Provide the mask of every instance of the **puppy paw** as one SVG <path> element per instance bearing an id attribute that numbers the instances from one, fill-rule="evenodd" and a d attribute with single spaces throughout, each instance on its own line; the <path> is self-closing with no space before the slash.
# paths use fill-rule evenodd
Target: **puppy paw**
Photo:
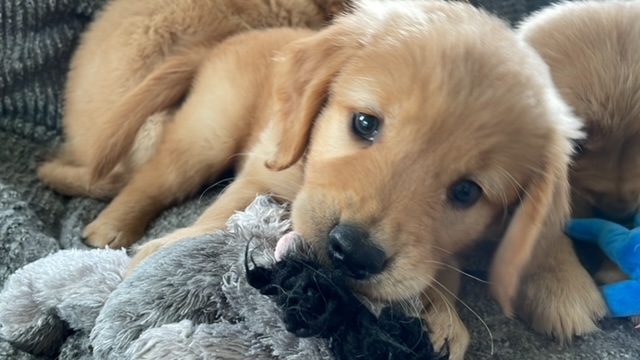
<path id="1" fill-rule="evenodd" d="M 97 218 L 84 228 L 82 236 L 87 245 L 99 248 L 109 247 L 115 249 L 129 246 L 139 239 L 144 234 L 144 227 L 135 224 L 131 224 L 113 219 L 103 213 Z"/>
<path id="2" fill-rule="evenodd" d="M 470 336 L 466 327 L 459 317 L 456 310 L 452 307 L 446 310 L 434 307 L 426 311 L 423 315 L 423 319 L 429 328 L 429 332 L 434 349 L 438 352 L 449 352 L 449 360 L 462 360 L 468 348 L 470 340 Z"/>
<path id="3" fill-rule="evenodd" d="M 583 335 L 598 330 L 597 321 L 603 318 L 607 312 L 606 305 L 597 286 L 584 269 L 580 268 L 573 269 L 559 269 L 555 271 L 548 271 L 531 274 L 524 280 L 519 300 L 519 314 L 537 331 L 553 337 L 562 342 L 568 342 L 575 336 Z"/>

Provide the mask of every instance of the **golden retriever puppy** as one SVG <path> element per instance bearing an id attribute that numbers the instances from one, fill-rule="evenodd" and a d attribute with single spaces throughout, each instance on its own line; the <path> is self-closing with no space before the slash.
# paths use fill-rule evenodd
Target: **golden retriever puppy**
<path id="1" fill-rule="evenodd" d="M 640 207 L 640 1 L 587 1 L 566 3 L 549 8 L 529 19 L 520 27 L 524 37 L 540 54 L 550 67 L 552 77 L 564 99 L 585 122 L 588 135 L 586 141 L 580 142 L 575 162 L 571 168 L 572 203 L 574 215 L 580 217 L 601 216 L 611 220 L 624 222 L 630 220 Z"/>
<path id="2" fill-rule="evenodd" d="M 154 153 L 164 123 L 172 119 L 175 108 L 189 90 L 195 71 L 213 45 L 233 34 L 256 28 L 283 26 L 319 28 L 347 4 L 342 0 L 275 0 L 269 1 L 231 0 L 111 0 L 82 37 L 80 45 L 73 58 L 66 88 L 64 122 L 65 144 L 55 159 L 44 164 L 38 170 L 39 178 L 61 193 L 76 196 L 86 196 L 108 199 L 116 195 L 140 166 Z M 181 186 L 157 201 L 142 217 L 140 212 L 127 223 L 116 223 L 103 217 L 85 229 L 84 236 L 88 244 L 99 247 L 109 245 L 113 247 L 128 246 L 141 236 L 147 224 L 159 210 L 193 192 L 209 178 L 219 174 L 221 165 L 206 174 L 191 174 L 192 182 Z M 138 135 L 138 131 L 128 131 L 128 126 L 138 126 L 127 121 L 136 114 L 128 113 L 113 114 L 111 110 L 121 101 L 138 102 L 133 111 L 142 112 L 148 106 L 163 110 L 151 115 L 147 124 L 140 133 L 134 151 L 125 156 L 111 149 L 123 149 L 112 142 L 128 141 L 124 134 Z M 161 86 L 163 81 L 172 81 L 157 97 L 145 97 L 133 90 L 158 66 L 171 70 L 162 78 L 156 78 L 154 86 Z M 108 162 L 115 158 L 119 158 L 117 165 Z"/>
<path id="3" fill-rule="evenodd" d="M 525 38 L 541 55 L 550 67 L 552 76 L 562 96 L 585 121 L 588 138 L 578 144 L 578 152 L 570 173 L 572 193 L 573 217 L 602 217 L 623 223 L 629 222 L 640 207 L 640 1 L 587 1 L 566 3 L 551 7 L 528 19 L 520 28 Z M 625 276 L 608 261 L 603 270 L 596 274 L 596 279 L 606 283 L 620 280 Z"/>
<path id="4" fill-rule="evenodd" d="M 462 358 L 468 343 L 468 332 L 450 307 L 451 298 L 440 293 L 454 293 L 458 277 L 450 268 L 460 252 L 497 233 L 501 234 L 491 271 L 491 290 L 507 315 L 515 311 L 539 329 L 564 339 L 595 329 L 594 320 L 604 315 L 605 307 L 595 284 L 580 264 L 562 227 L 569 214 L 568 166 L 574 141 L 582 138 L 581 123 L 557 94 L 544 61 L 503 22 L 467 4 L 433 1 L 417 2 L 365 1 L 321 32 L 285 29 L 249 32 L 226 39 L 209 52 L 196 74 L 190 93 L 166 128 L 156 150 L 91 227 L 118 239 L 123 234 L 139 233 L 153 213 L 231 164 L 237 168 L 237 178 L 193 225 L 141 246 L 131 267 L 159 249 L 180 240 L 218 230 L 234 212 L 247 206 L 258 193 L 270 193 L 292 202 L 293 230 L 306 241 L 325 265 L 343 269 L 358 292 L 380 301 L 396 301 L 419 296 L 425 303 L 423 315 L 439 347 L 447 341 L 454 358 Z M 183 79 L 174 77 L 175 67 L 159 67 L 131 92 L 131 97 L 116 105 L 111 113 L 129 117 L 123 131 L 110 133 L 106 143 L 97 139 L 98 153 L 110 158 L 97 168 L 98 174 L 109 170 L 146 136 L 138 130 L 155 111 L 150 103 Z"/>

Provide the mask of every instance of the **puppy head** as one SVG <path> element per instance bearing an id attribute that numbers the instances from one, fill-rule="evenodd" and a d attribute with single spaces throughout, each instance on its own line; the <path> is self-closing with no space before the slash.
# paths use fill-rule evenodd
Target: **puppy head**
<path id="1" fill-rule="evenodd" d="M 598 2 L 591 1 L 562 4 L 540 12 L 521 25 L 520 30 L 524 37 L 541 55 L 550 67 L 553 79 L 560 90 L 563 97 L 586 122 L 587 139 L 577 144 L 577 153 L 571 174 L 575 216 L 602 216 L 619 221 L 626 221 L 639 210 L 640 200 L 640 108 L 640 28 L 640 3 L 624 1 Z"/>
<path id="2" fill-rule="evenodd" d="M 324 262 L 345 270 L 354 280 L 354 286 L 367 296 L 384 300 L 402 299 L 419 294 L 433 283 L 434 274 L 453 255 L 484 238 L 491 228 L 507 219 L 511 221 L 495 259 L 493 272 L 494 292 L 506 311 L 510 311 L 519 276 L 546 219 L 554 219 L 544 225 L 558 231 L 568 212 L 566 169 L 571 146 L 569 137 L 579 137 L 578 124 L 554 92 L 545 64 L 525 45 L 502 22 L 468 5 L 436 2 L 367 3 L 318 34 L 291 45 L 283 56 L 276 93 L 280 107 L 278 120 L 281 137 L 277 153 L 266 165 L 275 170 L 287 168 L 302 158 L 305 164 L 305 180 L 292 208 L 293 229 L 302 235 Z"/>
<path id="3" fill-rule="evenodd" d="M 594 216 L 603 217 L 613 221 L 629 222 L 640 209 L 640 151 L 640 111 L 636 111 L 633 116 L 625 115 L 627 121 L 613 120 L 618 125 L 602 120 L 610 118 L 601 112 L 592 117 L 586 117 L 588 135 L 587 140 L 577 143 L 577 154 L 571 170 L 572 198 L 576 217 Z M 583 114 L 581 106 L 577 106 L 579 113 Z M 626 128 L 621 124 L 629 124 Z"/>

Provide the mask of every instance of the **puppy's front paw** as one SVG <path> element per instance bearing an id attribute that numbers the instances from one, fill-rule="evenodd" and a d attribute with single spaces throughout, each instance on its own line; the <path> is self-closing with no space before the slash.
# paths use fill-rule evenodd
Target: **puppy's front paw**
<path id="1" fill-rule="evenodd" d="M 535 330 L 553 337 L 563 342 L 570 341 L 572 337 L 586 334 L 598 330 L 596 322 L 604 317 L 607 312 L 606 305 L 597 286 L 586 271 L 580 267 L 545 271 L 529 274 L 523 281 L 522 289 L 519 300 L 519 313 Z"/>
<path id="2" fill-rule="evenodd" d="M 455 308 L 452 306 L 446 310 L 439 307 L 432 307 L 423 314 L 423 318 L 429 329 L 430 335 L 434 348 L 438 352 L 449 352 L 449 360 L 459 360 L 463 359 L 469 345 L 470 340 L 470 336 L 466 327 L 459 317 Z"/>
<path id="3" fill-rule="evenodd" d="M 88 245 L 99 248 L 103 248 L 107 246 L 111 248 L 116 249 L 129 246 L 139 239 L 140 239 L 144 232 L 144 227 L 138 224 L 121 221 L 112 217 L 107 213 L 103 212 L 95 220 L 85 227 L 82 235 Z"/>

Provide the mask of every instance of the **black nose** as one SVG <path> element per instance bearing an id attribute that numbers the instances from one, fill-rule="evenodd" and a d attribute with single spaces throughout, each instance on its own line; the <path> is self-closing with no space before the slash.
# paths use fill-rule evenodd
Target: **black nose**
<path id="1" fill-rule="evenodd" d="M 370 240 L 367 232 L 355 226 L 341 224 L 334 227 L 329 234 L 329 257 L 332 261 L 335 267 L 343 271 L 349 276 L 358 280 L 362 280 L 367 278 L 382 271 L 384 267 L 386 258 L 384 251 L 374 245 Z"/>

